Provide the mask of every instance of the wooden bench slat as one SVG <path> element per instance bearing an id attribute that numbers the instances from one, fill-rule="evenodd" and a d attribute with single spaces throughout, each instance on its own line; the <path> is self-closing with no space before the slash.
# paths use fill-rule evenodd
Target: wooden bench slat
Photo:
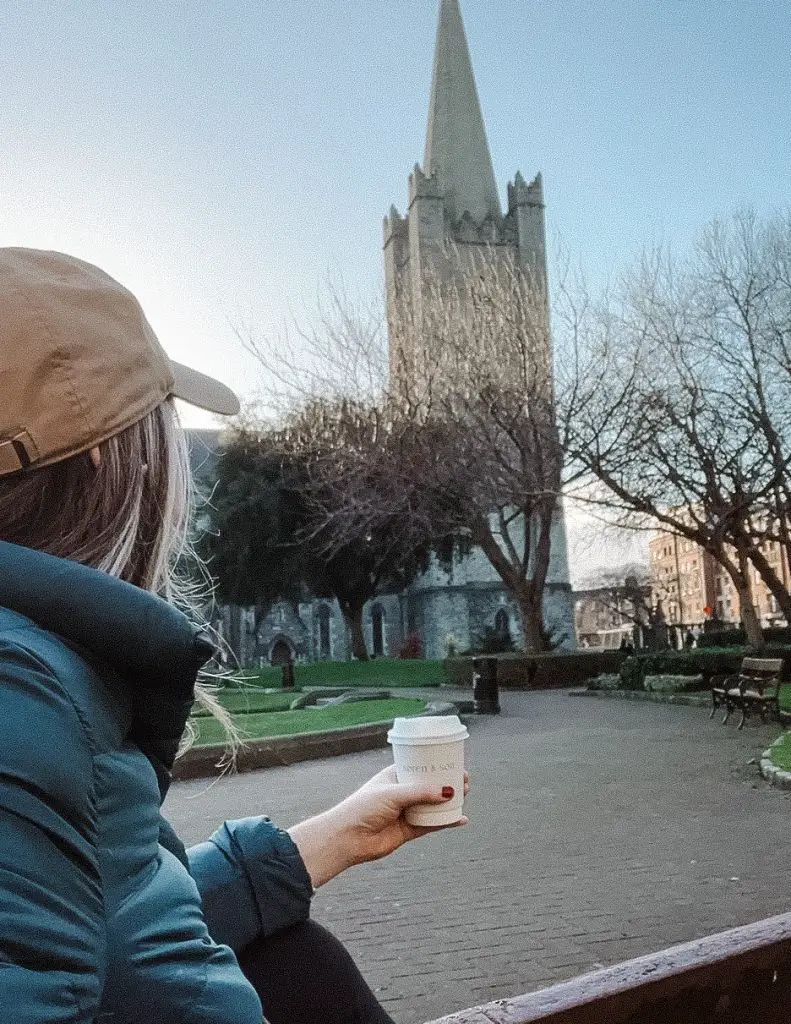
<path id="1" fill-rule="evenodd" d="M 791 1018 L 791 914 L 786 914 L 677 946 L 529 994 L 501 1000 L 434 1020 L 431 1024 L 623 1024 L 786 1024 Z"/>
<path id="2" fill-rule="evenodd" d="M 784 658 L 766 658 L 744 657 L 738 675 L 722 678 L 719 685 L 713 683 L 711 689 L 712 705 L 709 717 L 713 717 L 718 707 L 724 707 L 723 725 L 727 722 L 732 711 L 738 707 L 741 711 L 741 719 L 739 729 L 743 728 L 748 714 L 754 710 L 760 713 L 764 720 L 768 711 L 773 710 L 776 717 L 781 720 L 779 698 Z"/>
<path id="3" fill-rule="evenodd" d="M 769 673 L 776 673 L 780 672 L 783 666 L 783 659 L 779 658 L 765 659 L 761 658 L 745 657 L 742 663 L 742 671 L 751 670 Z"/>

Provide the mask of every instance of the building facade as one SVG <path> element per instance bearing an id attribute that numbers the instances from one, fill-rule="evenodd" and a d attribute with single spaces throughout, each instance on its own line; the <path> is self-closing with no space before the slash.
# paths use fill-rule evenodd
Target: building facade
<path id="1" fill-rule="evenodd" d="M 623 642 L 631 642 L 639 647 L 640 626 L 644 621 L 641 605 L 636 602 L 631 588 L 624 586 L 613 586 L 575 590 L 573 594 L 577 642 L 584 648 L 619 649 Z M 645 601 L 650 598 L 650 587 L 640 589 Z"/>
<path id="2" fill-rule="evenodd" d="M 728 574 L 712 555 L 689 539 L 665 532 L 658 532 L 649 543 L 649 558 L 651 573 L 653 602 L 661 602 L 667 624 L 688 627 L 701 627 L 707 619 L 715 619 L 727 625 L 738 625 L 741 619 L 741 610 L 739 597 Z M 754 568 L 750 565 L 749 576 L 753 603 L 762 627 L 786 624 L 774 598 Z M 791 578 L 785 551 L 777 542 L 767 541 L 763 546 L 764 553 L 788 589 Z"/>

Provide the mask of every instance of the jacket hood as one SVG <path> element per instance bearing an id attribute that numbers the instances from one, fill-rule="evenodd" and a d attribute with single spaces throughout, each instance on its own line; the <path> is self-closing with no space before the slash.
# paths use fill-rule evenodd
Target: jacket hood
<path id="1" fill-rule="evenodd" d="M 213 654 L 214 648 L 206 632 L 193 625 L 183 613 L 151 593 L 79 563 L 0 541 L 0 605 L 22 614 L 44 629 L 89 652 L 129 682 L 149 690 L 166 689 L 173 697 L 191 697 L 197 673 Z"/>
<path id="2" fill-rule="evenodd" d="M 135 709 L 134 737 L 149 757 L 170 769 L 191 707 L 197 673 L 215 651 L 209 636 L 177 609 L 151 593 L 79 563 L 0 541 L 0 606 L 23 615 L 48 632 L 54 633 L 88 660 L 98 664 L 99 672 L 110 671 L 125 683 Z"/>

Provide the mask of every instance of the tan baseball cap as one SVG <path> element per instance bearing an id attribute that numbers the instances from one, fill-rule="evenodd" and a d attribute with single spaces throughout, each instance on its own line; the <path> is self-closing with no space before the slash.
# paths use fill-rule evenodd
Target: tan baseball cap
<path id="1" fill-rule="evenodd" d="M 54 463 L 96 446 L 144 417 L 170 395 L 216 414 L 233 415 L 239 411 L 239 400 L 224 384 L 169 359 L 134 296 L 107 274 L 90 264 L 61 253 L 21 248 L 0 248 L 0 476 Z"/>

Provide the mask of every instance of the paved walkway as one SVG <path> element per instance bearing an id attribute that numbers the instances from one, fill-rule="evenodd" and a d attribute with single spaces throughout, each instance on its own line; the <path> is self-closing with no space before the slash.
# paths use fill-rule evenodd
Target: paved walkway
<path id="1" fill-rule="evenodd" d="M 791 794 L 769 788 L 748 761 L 761 753 L 777 730 L 748 723 L 743 733 L 708 720 L 704 709 L 588 699 L 556 693 L 503 694 L 501 717 L 473 719 L 468 753 L 474 788 L 468 801 L 471 826 L 412 843 L 386 861 L 357 868 L 324 887 L 315 899 L 314 916 L 333 929 L 348 945 L 397 1024 L 416 1024 L 459 1008 L 541 987 L 585 971 L 791 908 L 791 873 L 786 865 Z M 203 839 L 222 819 L 266 812 L 285 827 L 342 797 L 388 761 L 388 751 L 374 752 L 269 770 L 215 783 L 195 782 L 174 785 L 165 810 L 187 843 Z"/>

